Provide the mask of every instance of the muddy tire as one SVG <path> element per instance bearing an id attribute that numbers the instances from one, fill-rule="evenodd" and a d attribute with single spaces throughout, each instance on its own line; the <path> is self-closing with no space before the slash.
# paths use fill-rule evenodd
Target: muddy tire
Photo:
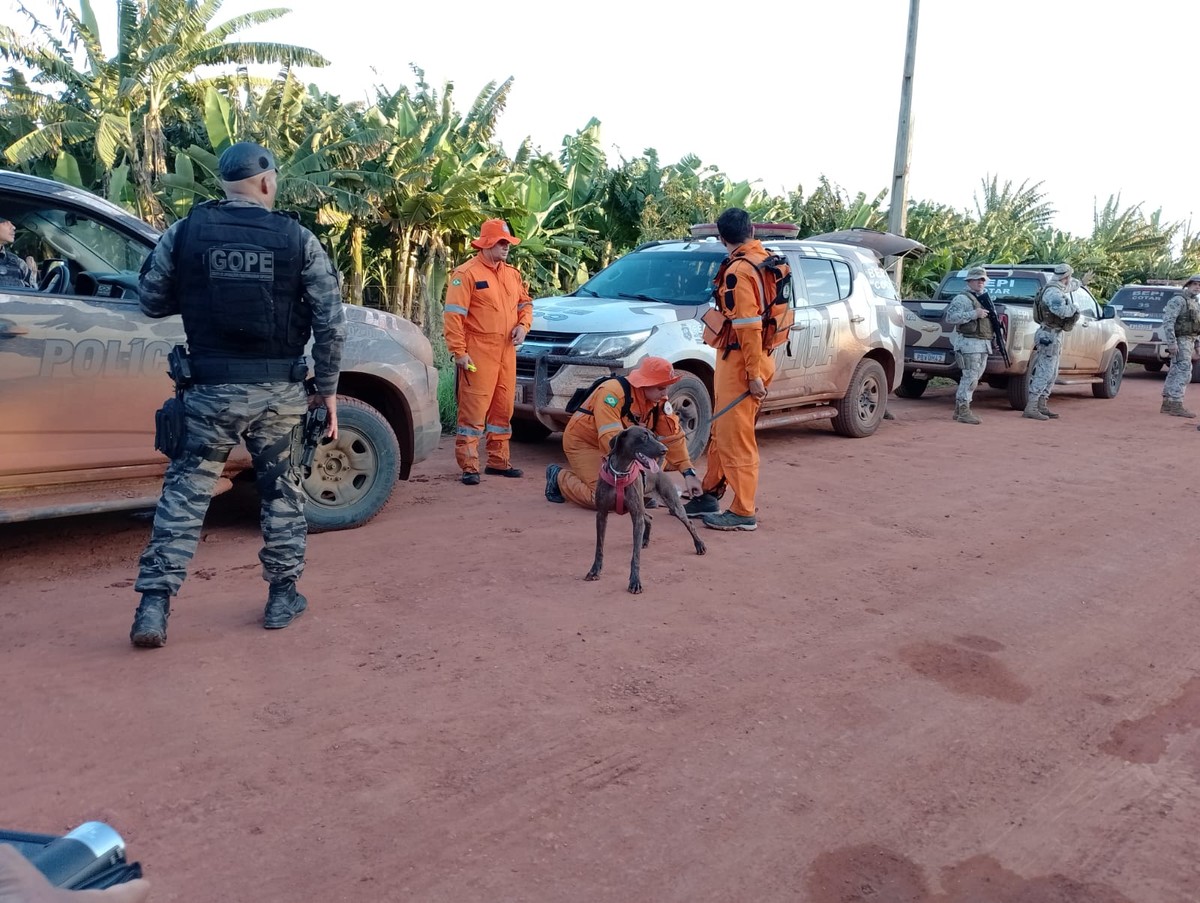
<path id="1" fill-rule="evenodd" d="M 397 438 L 386 419 L 374 408 L 359 400 L 344 396 L 338 396 L 338 435 L 336 439 L 323 441 L 317 448 L 311 475 L 301 483 L 305 496 L 305 514 L 311 533 L 353 528 L 368 522 L 381 510 L 391 496 L 399 477 L 400 453 Z"/>
<path id="2" fill-rule="evenodd" d="M 711 432 L 713 408 L 711 398 L 703 382 L 697 376 L 685 374 L 681 380 L 670 387 L 668 398 L 674 411 L 679 418 L 681 426 L 687 436 L 687 447 L 690 458 L 694 461 L 698 460 L 703 453 Z"/>
<path id="3" fill-rule="evenodd" d="M 1109 366 L 1103 375 L 1102 382 L 1092 385 L 1092 392 L 1095 398 L 1115 399 L 1119 391 L 1123 377 L 1125 362 L 1124 356 L 1120 350 L 1115 350 Z"/>
<path id="4" fill-rule="evenodd" d="M 840 435 L 855 438 L 861 438 L 873 435 L 885 415 L 888 390 L 887 376 L 881 364 L 871 359 L 864 359 L 857 365 L 845 396 L 835 404 L 837 413 L 832 422 L 833 430 Z"/>
<path id="5" fill-rule="evenodd" d="M 1032 366 L 1028 364 L 1024 374 L 1009 376 L 1006 388 L 1008 400 L 1011 408 L 1020 411 L 1024 411 L 1028 403 L 1029 397 L 1029 384 L 1032 374 Z"/>
<path id="6" fill-rule="evenodd" d="M 920 398 L 925 392 L 928 387 L 929 379 L 920 379 L 906 373 L 903 376 L 900 384 L 895 391 L 895 394 L 901 398 L 912 399 Z"/>

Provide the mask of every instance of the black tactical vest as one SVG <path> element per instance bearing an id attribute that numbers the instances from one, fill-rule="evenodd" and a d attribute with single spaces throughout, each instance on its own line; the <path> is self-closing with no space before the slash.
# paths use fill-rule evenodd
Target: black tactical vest
<path id="1" fill-rule="evenodd" d="M 181 229 L 174 251 L 176 266 L 175 283 L 190 352 L 196 358 L 228 358 L 271 360 L 301 358 L 311 330 L 311 311 L 302 294 L 303 230 L 293 216 L 256 206 L 230 205 L 225 202 L 207 202 L 194 207 Z"/>
<path id="2" fill-rule="evenodd" d="M 0 248 L 0 287 L 19 287 L 30 288 L 29 284 L 22 277 L 24 266 L 23 261 L 13 253 L 4 248 Z"/>

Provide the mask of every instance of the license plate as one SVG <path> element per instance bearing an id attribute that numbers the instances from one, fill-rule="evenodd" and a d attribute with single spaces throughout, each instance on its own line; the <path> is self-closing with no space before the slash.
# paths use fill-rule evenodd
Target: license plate
<path id="1" fill-rule="evenodd" d="M 913 360 L 917 362 L 938 363 L 945 363 L 945 353 L 938 351 L 913 351 Z"/>

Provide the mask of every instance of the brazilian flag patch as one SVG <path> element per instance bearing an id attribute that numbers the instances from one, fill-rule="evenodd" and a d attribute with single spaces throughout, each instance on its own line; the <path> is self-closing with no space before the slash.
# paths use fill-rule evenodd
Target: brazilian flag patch
<path id="1" fill-rule="evenodd" d="M 607 405 L 611 407 L 616 407 L 618 403 L 616 396 L 612 394 L 608 394 L 604 400 Z"/>
<path id="2" fill-rule="evenodd" d="M 462 282 L 460 278 L 454 278 L 451 284 L 454 286 L 459 286 L 463 283 Z"/>

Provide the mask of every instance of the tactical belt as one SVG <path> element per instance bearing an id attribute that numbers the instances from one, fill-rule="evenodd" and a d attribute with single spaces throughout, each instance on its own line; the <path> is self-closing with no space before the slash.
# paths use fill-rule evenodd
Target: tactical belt
<path id="1" fill-rule="evenodd" d="M 264 383 L 273 382 L 302 382 L 307 375 L 307 363 L 303 360 L 234 359 L 226 358 L 192 358 L 193 382 L 200 385 Z"/>

